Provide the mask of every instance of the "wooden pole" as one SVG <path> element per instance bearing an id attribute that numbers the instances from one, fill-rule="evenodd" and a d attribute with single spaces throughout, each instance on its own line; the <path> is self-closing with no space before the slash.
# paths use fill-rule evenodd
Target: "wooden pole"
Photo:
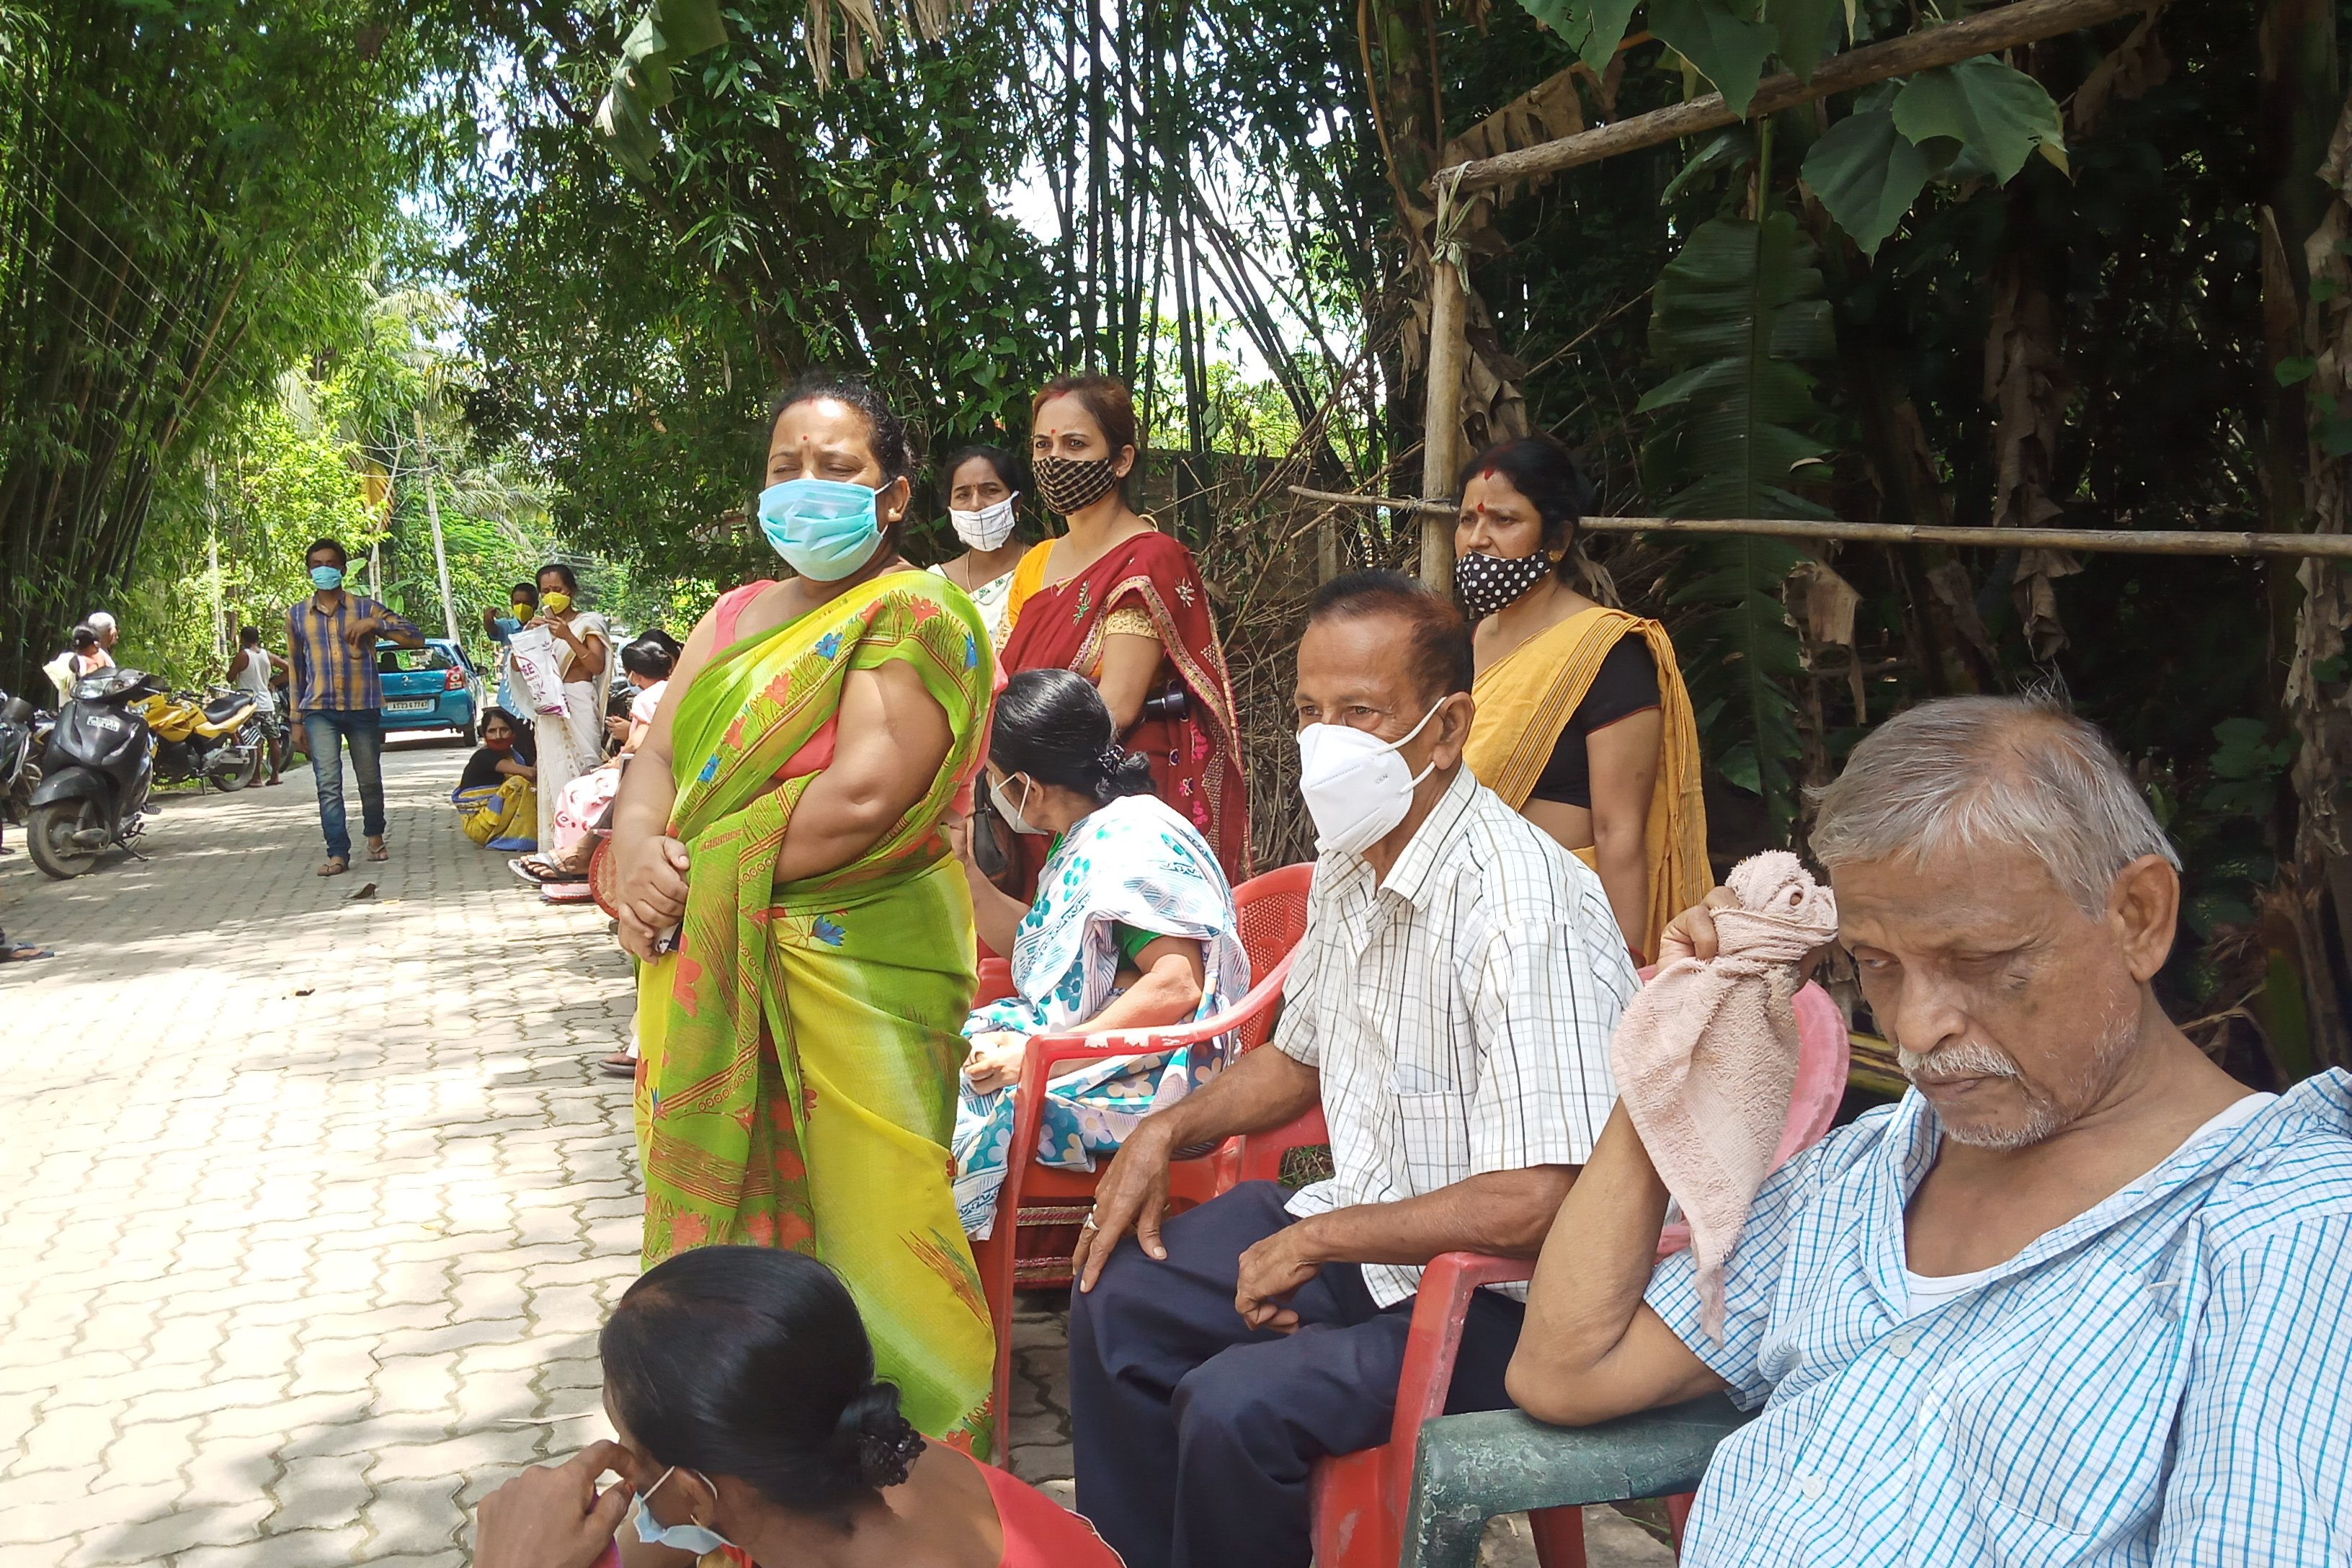
<path id="1" fill-rule="evenodd" d="M 1746 118 L 1753 120 L 1787 107 L 1884 79 L 2054 37 L 2148 8 L 2160 0 L 2015 0 L 1949 25 L 1925 28 L 1832 57 L 1819 64 L 1810 84 L 1784 72 L 1760 82 Z M 1548 142 L 1461 164 L 1458 192 L 1466 193 L 1552 173 L 1732 123 L 1742 119 L 1716 93 Z"/>
<path id="2" fill-rule="evenodd" d="M 1741 519 L 1713 520 L 1587 517 L 1578 526 L 1600 533 L 1747 534 L 1831 541 L 1958 545 L 1988 549 L 2036 548 L 2173 555 L 2248 555 L 2352 560 L 2352 534 L 2317 534 L 2175 530 L 2087 530 L 1883 524 L 1805 520 Z M 1332 504 L 1391 508 L 1451 519 L 1457 510 L 1452 502 L 1340 494 L 1292 486 L 1291 492 L 1303 499 Z M 1424 542 L 1433 521 L 1424 521 Z"/>
<path id="3" fill-rule="evenodd" d="M 425 432 L 420 406 L 412 409 L 419 451 L 419 468 L 423 480 L 440 598 L 445 616 L 446 635 L 453 644 L 460 641 L 445 550 L 435 481 L 425 444 Z"/>
<path id="4" fill-rule="evenodd" d="M 1422 491 L 1432 499 L 1450 495 L 1457 466 L 1462 389 L 1467 349 L 1465 328 L 1465 285 L 1455 266 L 1440 256 L 1433 259 Z M 1444 519 L 1424 510 L 1421 536 L 1421 574 L 1423 583 L 1436 592 L 1450 594 L 1453 581 L 1452 507 L 1439 504 Z"/>

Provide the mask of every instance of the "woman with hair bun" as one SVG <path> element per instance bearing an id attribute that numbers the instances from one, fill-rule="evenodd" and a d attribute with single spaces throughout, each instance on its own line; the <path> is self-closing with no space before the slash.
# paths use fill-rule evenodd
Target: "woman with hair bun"
<path id="1" fill-rule="evenodd" d="M 874 1352 L 851 1292 L 825 1265 L 803 1254 L 723 1245 L 689 1251 L 658 1265 L 629 1288 L 601 1334 L 605 1407 L 619 1441 L 599 1441 L 562 1465 L 529 1469 L 489 1494 L 479 1506 L 475 1568 L 687 1568 L 695 1562 L 885 1563 L 945 1568 L 1118 1568 L 1118 1560 L 1086 1521 L 1008 1474 L 922 1438 L 899 1411 L 898 1389 L 876 1376 Z M 608 1470 L 622 1479 L 599 1495 L 593 1481 Z M 633 1496 L 639 1506 L 634 1527 L 622 1529 Z"/>
<path id="2" fill-rule="evenodd" d="M 1028 1037 L 1172 1026 L 1222 1012 L 1245 994 L 1251 982 L 1230 888 L 1213 848 L 1198 828 L 1155 795 L 1148 760 L 1118 745 L 1109 711 L 1093 684 L 1069 669 L 1040 668 L 1014 673 L 996 700 L 987 769 L 996 810 L 1015 832 L 1047 841 L 1034 901 L 1025 907 L 999 890 L 971 860 L 968 838 L 959 833 L 981 938 L 1010 958 L 1015 994 L 974 1009 L 962 1028 L 971 1044 L 954 1136 L 957 1204 L 967 1233 L 988 1239 L 1013 1136 L 1013 1096 Z M 1227 1037 L 1210 1048 L 1055 1063 L 1045 1100 L 1038 1156 L 1045 1163 L 1089 1171 L 1152 1109 L 1172 1103 L 1222 1067 L 1233 1042 Z"/>
<path id="3" fill-rule="evenodd" d="M 1475 718 L 1464 757 L 1479 781 L 1597 872 L 1628 947 L 1646 962 L 1654 959 L 1664 923 L 1711 888 L 1695 721 L 1670 639 L 1662 625 L 1600 604 L 1575 586 L 1583 563 L 1577 534 L 1593 492 L 1569 451 L 1547 437 L 1524 437 L 1492 446 L 1464 468 L 1456 541 L 1456 596 L 1474 625 Z"/>

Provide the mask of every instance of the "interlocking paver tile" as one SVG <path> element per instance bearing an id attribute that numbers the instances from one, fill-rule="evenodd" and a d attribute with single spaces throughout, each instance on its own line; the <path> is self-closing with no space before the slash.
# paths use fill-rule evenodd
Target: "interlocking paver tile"
<path id="1" fill-rule="evenodd" d="M 0 1111 L 0 1567 L 296 1568 L 357 1562 L 386 1568 L 464 1568 L 474 1503 L 517 1468 L 605 1436 L 593 1332 L 637 1269 L 640 1212 L 627 1083 L 603 1078 L 593 1059 L 625 1041 L 634 1006 L 630 973 L 593 908 L 546 908 L 458 833 L 446 800 L 464 753 L 405 742 L 385 757 L 393 860 L 324 880 L 309 773 L 233 796 L 173 795 L 141 862 L 111 858 L 93 877 L 51 884 L 17 854 L 0 860 L 0 925 L 58 949 L 56 959 L 0 968 L 0 1063 L 11 1090 Z M 1012 1463 L 1061 1502 L 1071 1499 L 1065 1312 L 1040 1296 L 1018 1321 Z M 1590 1510 L 1594 1568 L 1670 1560 L 1631 1522 Z M 1496 1568 L 1533 1564 L 1524 1532 L 1498 1521 L 1485 1556 Z"/>
<path id="2" fill-rule="evenodd" d="M 543 1423 L 596 1403 L 580 1379 L 595 1289 L 636 1274 L 635 1160 L 626 1085 L 602 1078 L 592 1060 L 625 1038 L 631 975 L 594 910 L 539 906 L 493 856 L 465 842 L 445 801 L 464 752 L 406 742 L 385 755 L 394 859 L 327 880 L 311 874 L 320 852 L 308 773 L 231 796 L 170 795 L 142 862 L 112 858 L 89 878 L 51 884 L 17 854 L 0 859 L 0 924 L 58 949 L 58 958 L 0 969 L 0 1059 L 12 1090 L 0 1117 L 0 1568 L 135 1563 L 166 1568 L 360 1563 L 457 1568 L 470 1501 L 519 1465 L 605 1432 L 601 1422 Z M 534 1321 L 525 1275 L 533 1267 L 562 1271 L 545 1279 L 561 1323 Z M 369 879 L 375 900 L 347 901 Z"/>

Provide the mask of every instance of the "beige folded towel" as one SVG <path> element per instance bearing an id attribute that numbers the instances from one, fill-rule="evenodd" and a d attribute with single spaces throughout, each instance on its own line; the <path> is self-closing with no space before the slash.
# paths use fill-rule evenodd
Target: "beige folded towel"
<path id="1" fill-rule="evenodd" d="M 1807 953 L 1835 935 L 1834 900 L 1788 851 L 1770 851 L 1742 861 L 1727 880 L 1740 906 L 1712 910 L 1719 954 L 1711 960 L 1681 959 L 1662 968 L 1627 1007 L 1612 1043 L 1612 1063 L 1624 1103 L 1654 1163 L 1688 1223 L 1698 1269 L 1702 1327 L 1718 1344 L 1723 1340 L 1724 1268 L 1784 1132 L 1798 1068 L 1800 1038 L 1791 1001 L 1801 982 L 1797 966 Z"/>

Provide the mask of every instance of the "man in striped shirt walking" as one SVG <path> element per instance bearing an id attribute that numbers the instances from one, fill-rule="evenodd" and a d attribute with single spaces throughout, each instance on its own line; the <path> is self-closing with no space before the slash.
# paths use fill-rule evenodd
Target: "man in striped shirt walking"
<path id="1" fill-rule="evenodd" d="M 379 639 L 407 648 L 424 646 L 416 626 L 373 600 L 343 588 L 348 555 L 339 541 L 321 537 L 306 552 L 306 567 L 315 591 L 287 610 L 291 675 L 289 724 L 302 726 L 313 768 L 327 857 L 317 871 L 322 877 L 347 872 L 352 854 L 342 785 L 341 747 L 348 743 L 362 805 L 362 826 L 370 861 L 387 860 L 386 821 L 381 771 L 383 696 L 377 649 Z"/>
<path id="2" fill-rule="evenodd" d="M 1724 1389 L 1760 1415 L 1719 1446 L 1692 1517 L 1684 1560 L 1690 1564 L 2345 1564 L 2352 1552 L 2352 1076 L 2331 1070 L 2276 1096 L 2251 1093 L 2212 1064 L 2164 1015 L 2150 984 L 2169 952 L 2179 902 L 2179 860 L 2120 761 L 2096 729 L 2049 700 L 1974 697 L 1924 703 L 1875 731 L 1822 798 L 1812 848 L 1832 874 L 1842 929 L 1875 1018 L 1897 1044 L 1914 1090 L 1793 1160 L 1762 1185 L 1727 1269 L 1723 1341 L 1702 1332 L 1689 1254 L 1650 1267 L 1667 1194 L 1622 1108 L 1563 1204 L 1536 1274 L 1508 1385 L 1530 1414 L 1581 1426 Z M 1702 908 L 1668 928 L 1666 953 L 1713 953 L 1713 927 Z"/>

